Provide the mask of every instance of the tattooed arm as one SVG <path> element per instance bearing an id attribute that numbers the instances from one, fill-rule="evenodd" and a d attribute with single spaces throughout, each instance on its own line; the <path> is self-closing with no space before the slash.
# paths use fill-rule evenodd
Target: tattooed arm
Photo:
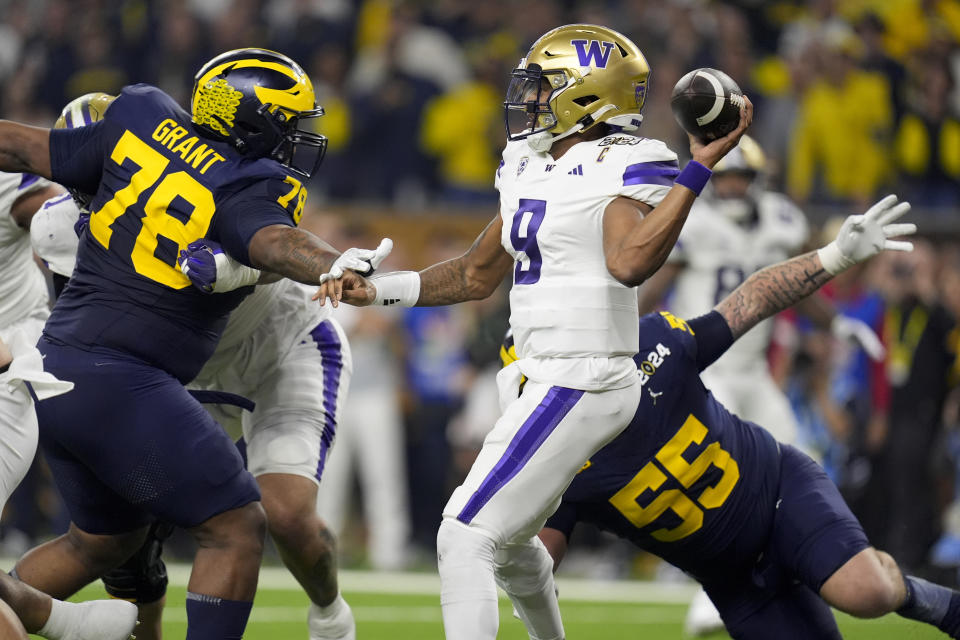
<path id="1" fill-rule="evenodd" d="M 251 263 L 256 268 L 272 272 L 306 284 L 320 284 L 320 276 L 328 272 L 332 264 L 340 254 L 337 250 L 317 236 L 303 229 L 281 225 L 269 225 L 256 232 L 251 239 L 248 250 Z"/>
<path id="2" fill-rule="evenodd" d="M 824 268 L 817 252 L 810 252 L 787 261 L 763 269 L 753 274 L 741 285 L 719 303 L 715 308 L 725 319 L 735 340 L 741 336 L 761 321 L 794 304 L 818 289 L 833 277 Z"/>
<path id="3" fill-rule="evenodd" d="M 501 216 L 497 215 L 481 233 L 467 252 L 461 256 L 432 266 L 420 272 L 420 295 L 416 306 L 432 306 L 447 305 L 469 300 L 483 299 L 489 296 L 504 279 L 513 263 L 513 258 L 501 247 L 500 240 L 502 228 Z"/>
<path id="4" fill-rule="evenodd" d="M 908 241 L 890 239 L 916 233 L 916 225 L 911 223 L 894 223 L 910 210 L 909 202 L 898 203 L 897 196 L 889 195 L 875 204 L 863 214 L 848 216 L 838 232 L 836 239 L 821 249 L 766 268 L 754 274 L 714 308 L 726 319 L 735 340 L 762 320 L 794 304 L 820 287 L 835 275 L 886 250 L 911 251 L 914 246 Z"/>

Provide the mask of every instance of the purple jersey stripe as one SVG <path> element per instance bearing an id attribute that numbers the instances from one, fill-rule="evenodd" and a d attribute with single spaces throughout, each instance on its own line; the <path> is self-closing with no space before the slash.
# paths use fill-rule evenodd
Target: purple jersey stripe
<path id="1" fill-rule="evenodd" d="M 623 182 L 624 186 L 643 184 L 648 184 L 666 186 L 671 186 L 674 184 L 674 180 L 677 174 L 672 175 L 655 176 L 649 175 L 645 176 L 625 177 Z"/>
<path id="2" fill-rule="evenodd" d="M 337 403 L 341 373 L 343 367 L 342 346 L 338 333 L 329 321 L 324 321 L 315 327 L 310 334 L 322 356 L 323 386 L 323 405 L 325 417 L 324 429 L 321 437 L 320 454 L 316 474 L 317 481 L 321 479 L 327 454 L 335 436 L 337 421 Z"/>
<path id="3" fill-rule="evenodd" d="M 564 418 L 583 395 L 584 391 L 554 386 L 547 393 L 544 398 L 518 431 L 500 459 L 468 501 L 456 519 L 468 525 L 479 511 L 492 497 L 495 493 L 515 476 L 534 454 L 559 423 Z"/>
<path id="4" fill-rule="evenodd" d="M 623 185 L 646 184 L 653 184 L 667 186 L 672 185 L 673 181 L 679 174 L 679 169 L 676 161 L 658 161 L 652 162 L 638 163 L 627 167 L 623 173 Z"/>
<path id="5" fill-rule="evenodd" d="M 21 181 L 18 186 L 18 190 L 24 189 L 37 181 L 39 177 L 33 174 L 27 173 L 22 173 Z"/>

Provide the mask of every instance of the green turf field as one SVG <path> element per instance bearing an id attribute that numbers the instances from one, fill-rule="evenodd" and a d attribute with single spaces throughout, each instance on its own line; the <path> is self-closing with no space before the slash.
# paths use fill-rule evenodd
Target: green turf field
<path id="1" fill-rule="evenodd" d="M 686 599 L 690 592 L 689 587 L 675 588 L 671 585 L 632 584 L 620 590 L 621 594 L 639 594 L 633 602 L 625 602 L 616 585 L 597 587 L 560 580 L 561 604 L 568 639 L 642 640 L 680 639 Z M 417 593 L 378 592 L 378 584 L 386 588 L 405 582 L 403 576 L 392 575 L 386 581 L 375 574 L 367 576 L 357 572 L 343 579 L 344 592 L 354 611 L 359 640 L 441 640 L 443 636 L 438 595 L 427 592 L 436 586 L 435 577 L 411 573 L 412 589 L 400 588 L 395 590 L 411 590 Z M 307 640 L 305 617 L 307 600 L 303 593 L 293 588 L 280 572 L 274 577 L 263 577 L 245 638 L 249 640 Z M 852 640 L 931 640 L 947 637 L 935 629 L 891 615 L 875 621 L 859 621 L 840 614 L 839 619 L 844 638 Z M 186 631 L 184 570 L 172 571 L 164 631 L 169 640 L 182 639 Z M 509 601 L 501 600 L 501 640 L 527 640 L 522 624 L 511 617 Z M 100 586 L 86 589 L 80 598 L 105 597 Z M 712 640 L 727 638 L 726 634 L 712 635 Z M 603 601 L 608 592 L 614 601 Z M 564 597 L 569 591 L 576 597 Z"/>

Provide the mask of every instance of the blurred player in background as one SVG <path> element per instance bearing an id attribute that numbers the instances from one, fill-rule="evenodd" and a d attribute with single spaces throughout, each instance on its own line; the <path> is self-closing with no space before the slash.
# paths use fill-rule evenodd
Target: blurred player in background
<path id="1" fill-rule="evenodd" d="M 125 88 L 101 121 L 76 129 L 48 130 L 0 122 L 0 170 L 31 171 L 93 195 L 89 227 L 81 236 L 76 268 L 44 329 L 45 368 L 76 384 L 75 392 L 39 403 L 41 442 L 73 520 L 67 534 L 26 554 L 15 569 L 24 580 L 43 589 L 70 593 L 126 560 L 143 542 L 152 518 L 189 528 L 199 545 L 187 594 L 188 639 L 240 638 L 246 624 L 256 587 L 265 521 L 257 486 L 230 439 L 183 387 L 210 356 L 232 310 L 250 289 L 211 297 L 195 289 L 177 264 L 178 251 L 203 238 L 223 245 L 223 250 L 243 263 L 318 285 L 343 257 L 317 237 L 295 228 L 306 196 L 300 179 L 317 170 L 326 139 L 298 128 L 302 122 L 320 115 L 309 78 L 296 63 L 276 52 L 250 49 L 227 52 L 207 63 L 198 75 L 190 115 L 154 86 L 136 85 Z M 341 283 L 360 277 L 340 269 Z"/>
<path id="2" fill-rule="evenodd" d="M 749 100 L 735 132 L 706 146 L 691 140 L 692 162 L 679 172 L 676 155 L 661 142 L 637 135 L 650 67 L 634 42 L 609 28 L 590 25 L 569 25 L 552 30 L 538 39 L 513 73 L 505 104 L 508 140 L 495 181 L 500 194 L 500 211 L 465 254 L 418 272 L 393 272 L 363 287 L 344 286 L 344 301 L 359 304 L 443 305 L 488 297 L 511 271 L 511 321 L 520 360 L 499 375 L 502 415 L 490 433 L 465 482 L 455 491 L 444 510 L 437 541 L 444 626 L 448 640 L 493 640 L 498 630 L 497 581 L 508 591 L 531 636 L 544 640 L 563 638 L 548 554 L 535 536 L 586 459 L 628 425 L 641 393 L 632 355 L 637 351 L 637 285 L 652 274 L 669 254 L 690 207 L 717 161 L 733 147 L 752 120 Z M 523 396 L 516 397 L 521 374 L 528 378 Z M 330 291 L 325 286 L 316 294 L 323 299 Z"/>
<path id="3" fill-rule="evenodd" d="M 648 313 L 662 302 L 672 286 L 673 292 L 668 302 L 669 309 L 678 316 L 691 318 L 706 312 L 742 283 L 753 272 L 797 254 L 808 243 L 809 235 L 808 224 L 803 214 L 787 197 L 766 188 L 766 157 L 752 137 L 744 136 L 737 147 L 719 162 L 702 198 L 695 203 L 678 241 L 667 262 L 640 290 L 640 313 Z M 770 373 L 767 357 L 773 330 L 773 319 L 767 319 L 747 334 L 703 374 L 704 383 L 725 406 L 740 417 L 761 424 L 780 442 L 799 445 L 797 422 L 787 398 Z M 798 310 L 833 330 L 836 336 L 857 338 L 874 359 L 883 358 L 883 349 L 879 339 L 866 323 L 834 313 L 823 299 L 815 296 L 798 303 Z M 703 634 L 722 628 L 721 618 L 702 590 L 692 601 L 685 625 L 687 634 Z"/>
<path id="4" fill-rule="evenodd" d="M 954 638 L 960 638 L 960 593 L 902 573 L 891 556 L 872 547 L 860 525 L 822 469 L 798 449 L 775 441 L 769 433 L 725 410 L 697 375 L 756 324 L 808 295 L 842 271 L 884 250 L 910 251 L 911 243 L 889 239 L 916 232 L 915 224 L 894 224 L 910 207 L 890 195 L 862 215 L 850 216 L 828 246 L 757 272 L 707 314 L 687 321 L 666 312 L 643 316 L 636 366 L 644 391 L 633 422 L 620 436 L 593 456 L 572 483 L 540 535 L 558 564 L 577 522 L 590 522 L 666 559 L 699 580 L 719 608 L 732 638 L 747 640 L 841 639 L 830 605 L 858 617 L 875 618 L 892 612 L 936 626 Z"/>

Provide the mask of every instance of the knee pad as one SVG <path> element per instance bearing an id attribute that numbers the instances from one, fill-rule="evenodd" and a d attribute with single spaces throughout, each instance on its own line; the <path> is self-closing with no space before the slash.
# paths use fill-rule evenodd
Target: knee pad
<path id="1" fill-rule="evenodd" d="M 494 557 L 494 572 L 497 583 L 509 594 L 523 596 L 538 593 L 546 582 L 552 582 L 553 560 L 539 538 L 535 538 L 523 544 L 508 544 L 498 549 Z"/>
<path id="2" fill-rule="evenodd" d="M 138 604 L 148 604 L 159 600 L 164 597 L 168 583 L 168 579 L 165 565 L 161 557 L 163 541 L 171 535 L 173 526 L 165 523 L 156 523 L 151 527 L 143 546 L 121 566 L 104 574 L 102 578 L 107 593 L 116 598 L 122 599 Z"/>

